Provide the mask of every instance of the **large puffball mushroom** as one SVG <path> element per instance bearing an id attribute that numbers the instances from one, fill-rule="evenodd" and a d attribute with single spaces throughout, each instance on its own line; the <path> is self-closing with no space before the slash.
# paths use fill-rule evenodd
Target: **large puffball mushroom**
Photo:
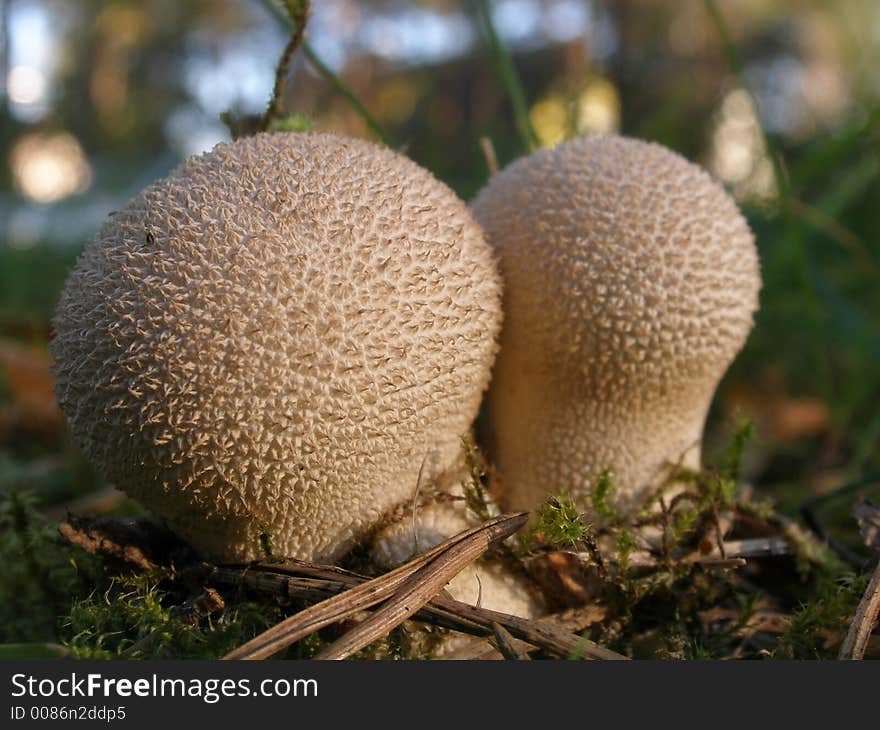
<path id="1" fill-rule="evenodd" d="M 568 493 L 586 510 L 593 483 L 605 468 L 612 470 L 619 508 L 631 509 L 672 463 L 697 468 L 705 417 L 719 380 L 747 338 L 758 303 L 760 284 L 759 262 L 750 229 L 730 196 L 700 168 L 662 146 L 617 136 L 589 136 L 537 152 L 506 167 L 479 193 L 472 206 L 499 258 L 503 284 L 504 326 L 489 393 L 492 451 L 503 491 L 500 497 L 506 508 L 533 509 L 553 493 Z"/>
<path id="2" fill-rule="evenodd" d="M 324 134 L 263 134 L 217 146 L 146 189 L 106 222 L 86 248 L 67 281 L 55 318 L 54 356 L 58 398 L 77 444 L 109 480 L 145 505 L 208 558 L 230 560 L 257 558 L 267 541 L 273 553 L 313 561 L 334 561 L 380 522 L 384 514 L 411 497 L 427 453 L 440 471 L 456 460 L 488 380 L 500 322 L 499 281 L 491 251 L 467 207 L 449 189 L 407 158 L 370 143 Z"/>

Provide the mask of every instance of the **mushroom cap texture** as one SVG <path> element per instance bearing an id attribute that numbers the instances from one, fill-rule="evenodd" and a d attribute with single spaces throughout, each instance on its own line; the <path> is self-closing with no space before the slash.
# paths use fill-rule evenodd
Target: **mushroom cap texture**
<path id="1" fill-rule="evenodd" d="M 53 346 L 58 398 L 77 444 L 108 479 L 149 508 L 207 557 L 241 561 L 259 556 L 266 535 L 274 554 L 324 562 L 337 559 L 399 503 L 410 499 L 427 453 L 434 454 L 441 470 L 456 460 L 487 383 L 500 323 L 500 285 L 492 252 L 466 206 L 454 193 L 411 160 L 372 143 L 325 134 L 262 134 L 219 146 L 185 162 L 167 178 L 148 187 L 108 220 L 86 248 L 68 279 L 57 310 Z"/>
<path id="2" fill-rule="evenodd" d="M 752 326 L 761 284 L 757 253 L 749 227 L 729 194 L 702 169 L 660 145 L 612 135 L 583 137 L 518 160 L 493 177 L 471 205 L 498 256 L 503 284 L 504 323 L 489 396 L 492 449 L 503 491 L 501 502 L 509 509 L 533 509 L 552 493 L 569 493 L 586 509 L 594 479 L 606 467 L 613 471 L 619 507 L 632 506 L 672 462 L 697 468 L 705 417 L 717 383 L 745 341 Z"/>

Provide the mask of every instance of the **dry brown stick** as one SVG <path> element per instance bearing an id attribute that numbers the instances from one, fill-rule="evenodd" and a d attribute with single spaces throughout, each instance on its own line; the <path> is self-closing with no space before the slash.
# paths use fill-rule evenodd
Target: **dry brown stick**
<path id="1" fill-rule="evenodd" d="M 607 615 L 607 607 L 599 604 L 584 605 L 542 617 L 540 621 L 549 623 L 565 631 L 576 633 L 582 632 L 594 624 L 603 621 Z M 465 645 L 436 658 L 442 660 L 501 660 L 505 657 L 483 636 L 482 631 L 476 634 L 481 638 L 476 638 Z M 532 654 L 540 648 L 547 652 L 547 648 L 539 646 L 511 637 L 513 644 L 523 654 Z M 416 619 L 422 619 L 423 613 L 416 614 Z"/>
<path id="2" fill-rule="evenodd" d="M 317 655 L 316 660 L 339 660 L 349 656 L 384 636 L 391 630 L 413 615 L 439 593 L 450 580 L 483 554 L 495 543 L 508 537 L 522 527 L 527 519 L 527 513 L 520 513 L 496 524 L 486 523 L 483 528 L 473 532 L 445 550 L 428 563 L 410 575 L 394 593 L 390 600 L 368 618 Z"/>
<path id="3" fill-rule="evenodd" d="M 711 568 L 732 569 L 745 566 L 748 562 L 743 558 L 724 558 L 706 557 L 692 561 L 695 565 L 696 564 Z"/>
<path id="4" fill-rule="evenodd" d="M 351 586 L 358 585 L 370 579 L 366 576 L 335 566 L 315 564 L 288 558 L 280 560 L 264 560 L 239 566 L 241 568 L 247 570 L 261 570 L 304 578 L 311 578 L 334 581 Z"/>
<path id="5" fill-rule="evenodd" d="M 682 563 L 695 563 L 721 567 L 738 567 L 746 564 L 746 558 L 752 558 L 787 555 L 790 551 L 788 543 L 784 538 L 770 537 L 766 538 L 753 538 L 738 540 L 727 540 L 707 553 L 702 553 L 698 550 L 688 554 L 678 560 Z"/>
<path id="6" fill-rule="evenodd" d="M 624 660 L 628 658 L 596 643 L 560 628 L 547 620 L 537 619 L 527 619 L 483 608 L 479 608 L 444 597 L 439 597 L 430 603 L 430 608 L 444 608 L 458 616 L 484 626 L 487 632 L 491 632 L 491 622 L 496 622 L 505 627 L 514 637 L 535 645 L 563 658 L 577 658 L 584 657 L 607 660 Z"/>
<path id="7" fill-rule="evenodd" d="M 287 78 L 295 54 L 302 42 L 310 11 L 310 2 L 306 0 L 299 0 L 299 2 L 285 2 L 285 8 L 293 26 L 290 37 L 277 66 L 275 79 L 271 99 L 261 122 L 260 130 L 265 131 L 270 129 L 272 123 L 280 113 Z"/>
<path id="8" fill-rule="evenodd" d="M 438 656 L 432 657 L 433 660 L 442 661 L 491 661 L 504 660 L 505 658 L 487 638 L 473 638 L 468 642 L 448 652 L 444 652 Z M 524 642 L 514 639 L 524 652 L 535 651 L 535 647 Z"/>
<path id="9" fill-rule="evenodd" d="M 345 580 L 314 578 L 280 574 L 258 566 L 247 570 L 220 567 L 214 570 L 210 577 L 212 582 L 220 586 L 245 586 L 258 592 L 317 603 L 333 597 L 355 585 L 365 583 L 369 578 L 359 576 Z M 487 632 L 484 624 L 463 619 L 450 610 L 438 608 L 430 604 L 417 613 L 415 618 L 421 621 L 438 627 L 450 629 L 480 637 L 486 636 Z"/>
<path id="10" fill-rule="evenodd" d="M 442 595 L 436 597 L 414 616 L 416 620 L 480 637 L 492 636 L 492 622 L 500 623 L 515 637 L 525 641 L 551 654 L 565 658 L 579 655 L 599 659 L 625 659 L 625 657 L 579 637 L 551 617 L 537 620 L 530 620 L 469 605 Z M 349 585 L 340 581 L 338 576 L 329 572 L 333 579 L 305 578 L 260 571 L 273 569 L 258 567 L 249 570 L 217 568 L 210 578 L 216 583 L 227 586 L 243 584 L 256 590 L 286 597 L 312 601 L 320 601 L 338 594 Z M 319 574 L 324 569 L 311 566 L 311 574 Z M 352 580 L 366 581 L 363 576 Z"/>
<path id="11" fill-rule="evenodd" d="M 769 556 L 781 556 L 791 553 L 788 541 L 780 537 L 769 537 L 765 538 L 754 538 L 726 541 L 725 546 L 727 557 L 734 557 L 747 558 Z"/>
<path id="12" fill-rule="evenodd" d="M 788 541 L 780 537 L 764 537 L 738 540 L 724 540 L 723 545 L 723 556 L 717 546 L 707 553 L 696 550 L 678 557 L 674 557 L 674 562 L 681 564 L 704 564 L 716 567 L 738 567 L 746 564 L 744 559 L 788 555 L 791 551 Z M 648 551 L 636 551 L 630 557 L 630 566 L 642 568 L 662 568 Z M 590 563 L 590 554 L 581 552 L 573 554 L 585 563 Z"/>
<path id="13" fill-rule="evenodd" d="M 493 622 L 492 626 L 494 637 L 494 643 L 505 659 L 512 660 L 529 660 L 530 658 L 522 646 L 522 642 L 517 642 L 505 628 L 497 622 Z"/>
<path id="14" fill-rule="evenodd" d="M 880 562 L 878 562 L 870 582 L 861 600 L 846 637 L 841 647 L 838 658 L 842 660 L 859 660 L 863 658 L 872 632 L 880 616 Z"/>
<path id="15" fill-rule="evenodd" d="M 549 623 L 565 631 L 577 633 L 584 631 L 592 625 L 603 621 L 607 615 L 607 608 L 599 603 L 569 609 L 542 617 L 540 621 Z M 477 625 L 478 631 L 473 632 L 476 637 L 466 644 L 435 658 L 439 660 L 501 660 L 505 658 L 485 636 L 483 628 Z M 542 648 L 546 654 L 549 650 L 510 636 L 515 648 L 522 654 L 529 655 Z M 418 620 L 431 620 L 431 616 L 422 611 L 414 617 Z M 496 626 L 502 626 L 496 622 L 493 622 Z"/>
<path id="16" fill-rule="evenodd" d="M 240 565 L 205 566 L 210 572 L 204 580 L 219 586 L 246 586 L 261 592 L 318 603 L 334 597 L 341 601 L 356 598 L 349 589 L 367 584 L 366 577 L 332 566 L 321 566 L 294 560 L 282 560 Z M 482 637 L 492 636 L 491 624 L 495 620 L 516 637 L 525 640 L 546 652 L 563 657 L 582 654 L 596 658 L 626 658 L 585 640 L 559 626 L 554 626 L 551 619 L 532 621 L 472 606 L 456 601 L 441 593 L 416 615 L 417 619 L 438 626 Z M 371 599 L 318 624 L 302 636 L 384 600 L 413 572 L 466 535 L 505 520 L 507 516 L 501 516 L 467 532 L 454 537 L 398 569 L 376 580 L 393 580 L 378 597 L 373 591 L 379 588 L 372 582 Z M 69 539 L 95 552 L 126 553 L 116 541 L 110 541 L 103 532 L 67 525 L 61 532 Z M 284 629 L 304 615 L 302 611 L 268 631 L 282 633 Z M 282 649 L 281 645 L 254 658 L 262 658 Z M 152 562 L 135 560 L 141 567 L 152 568 Z M 235 656 L 249 645 L 245 645 L 231 654 Z M 288 637 L 284 646 L 298 639 Z M 267 640 L 264 633 L 259 639 Z"/>
<path id="17" fill-rule="evenodd" d="M 284 575 L 257 569 L 244 570 L 225 568 L 217 568 L 211 573 L 210 582 L 219 586 L 244 586 L 260 593 L 298 599 L 312 603 L 318 603 L 339 594 L 352 586 L 348 583 L 337 581 Z"/>
<path id="18" fill-rule="evenodd" d="M 527 513 L 518 513 L 511 515 L 503 515 L 453 537 L 391 572 L 363 583 L 294 615 L 289 617 L 225 656 L 224 659 L 264 659 L 323 627 L 341 620 L 353 614 L 382 602 L 393 595 L 412 575 L 445 551 L 474 534 L 493 530 L 501 525 L 508 526 L 515 525 L 509 534 L 520 528 L 527 518 Z"/>
<path id="19" fill-rule="evenodd" d="M 64 521 L 58 527 L 58 532 L 70 543 L 80 547 L 89 553 L 94 555 L 103 553 L 132 564 L 144 571 L 151 571 L 155 566 L 138 546 L 132 545 L 119 544 L 99 531 L 86 528 L 81 528 L 70 521 Z"/>

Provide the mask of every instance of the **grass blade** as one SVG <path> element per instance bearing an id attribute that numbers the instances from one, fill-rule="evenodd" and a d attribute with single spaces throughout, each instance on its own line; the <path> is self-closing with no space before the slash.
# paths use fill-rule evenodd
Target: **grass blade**
<path id="1" fill-rule="evenodd" d="M 512 59 L 508 51 L 501 41 L 493 22 L 488 0 L 478 0 L 477 5 L 479 17 L 484 29 L 491 53 L 496 63 L 501 80 L 509 96 L 514 113 L 517 127 L 522 140 L 523 149 L 526 154 L 539 146 L 539 141 L 530 119 L 526 97 L 520 80 L 515 69 Z"/>

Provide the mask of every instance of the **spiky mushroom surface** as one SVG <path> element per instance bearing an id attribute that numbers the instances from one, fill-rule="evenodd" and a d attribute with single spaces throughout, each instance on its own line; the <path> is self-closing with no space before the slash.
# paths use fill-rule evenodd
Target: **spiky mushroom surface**
<path id="1" fill-rule="evenodd" d="M 514 162 L 489 182 L 471 206 L 498 255 L 504 287 L 503 304 L 505 319 L 489 397 L 494 456 L 503 488 L 502 502 L 509 509 L 533 509 L 552 493 L 568 493 L 587 509 L 592 484 L 604 467 L 613 470 L 620 507 L 630 507 L 661 476 L 667 463 L 697 467 L 705 416 L 720 378 L 742 346 L 752 326 L 760 287 L 759 265 L 752 234 L 732 198 L 700 168 L 659 145 L 617 136 L 583 137 Z"/>
<path id="2" fill-rule="evenodd" d="M 53 348 L 58 397 L 77 444 L 108 479 L 153 511 L 209 558 L 231 560 L 257 558 L 267 543 L 275 554 L 317 561 L 334 561 L 394 506 L 410 498 L 427 454 L 439 470 L 455 460 L 486 386 L 500 322 L 499 280 L 491 252 L 466 206 L 449 189 L 407 158 L 370 143 L 326 134 L 263 134 L 225 144 L 190 160 L 139 195 L 109 219 L 85 249 L 66 284 L 57 310 Z"/>

